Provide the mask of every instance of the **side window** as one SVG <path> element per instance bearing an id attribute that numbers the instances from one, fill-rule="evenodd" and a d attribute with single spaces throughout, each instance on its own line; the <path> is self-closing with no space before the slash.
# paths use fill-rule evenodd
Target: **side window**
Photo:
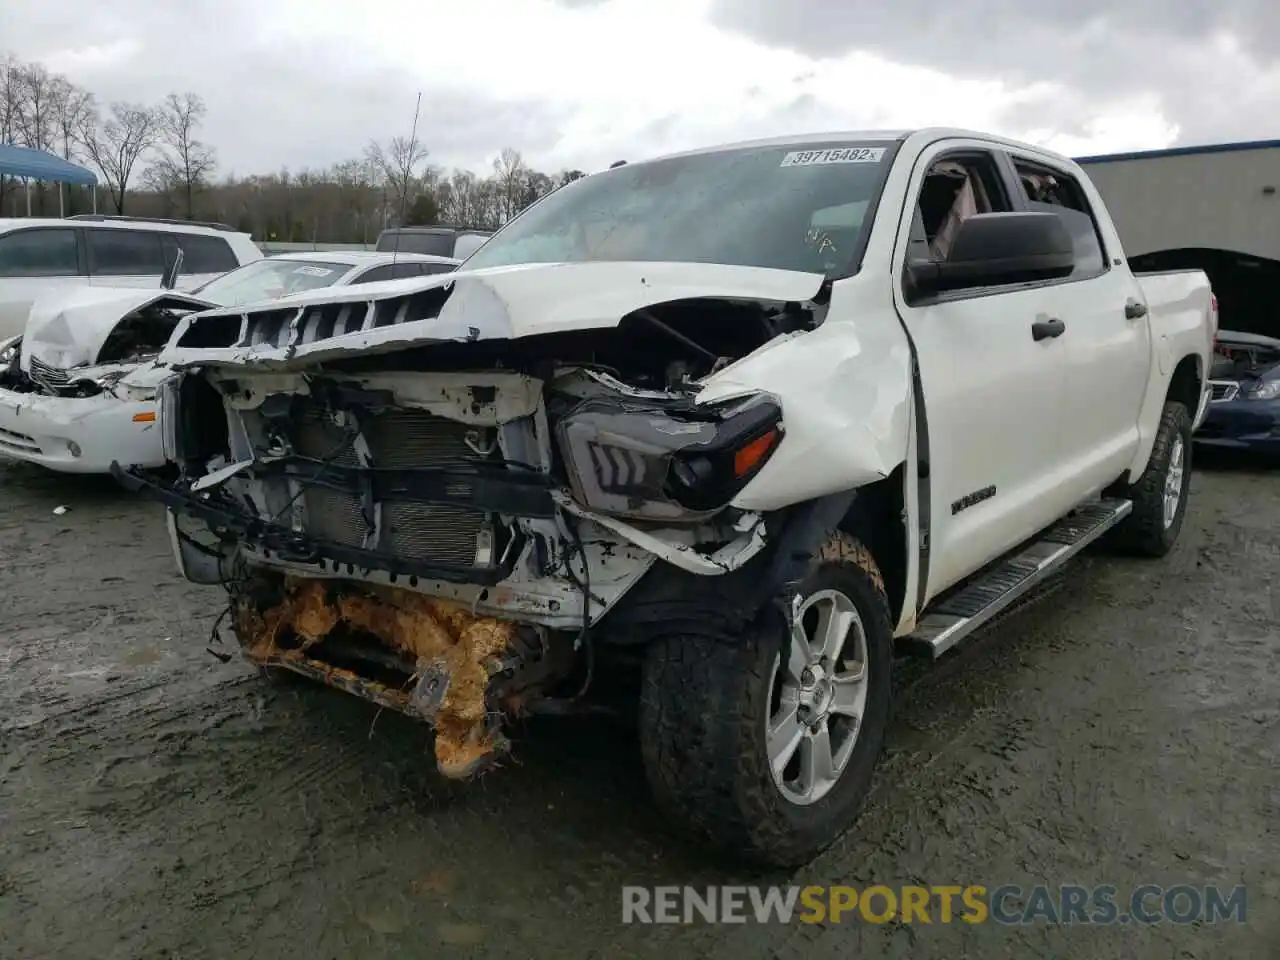
<path id="1" fill-rule="evenodd" d="M 393 278 L 392 265 L 384 265 L 373 268 L 358 276 L 352 283 L 357 284 L 386 281 Z"/>
<path id="2" fill-rule="evenodd" d="M 95 276 L 130 276 L 163 275 L 165 264 L 160 235 L 152 232 L 123 229 L 89 229 L 87 233 L 91 272 Z"/>
<path id="3" fill-rule="evenodd" d="M 1083 279 L 1099 275 L 1108 268 L 1101 240 L 1101 233 L 1083 190 L 1073 177 L 1041 165 L 1015 158 L 1014 165 L 1029 209 L 1057 213 L 1072 237 L 1075 248 L 1077 265 L 1069 279 Z"/>
<path id="4" fill-rule="evenodd" d="M 175 233 L 166 237 L 166 263 L 170 258 L 169 243 L 176 243 L 183 251 L 183 264 L 181 270 L 182 274 L 222 274 L 235 269 L 240 265 L 235 254 L 226 240 L 216 237 Z"/>
<path id="5" fill-rule="evenodd" d="M 408 262 L 406 263 L 398 263 L 392 266 L 392 274 L 393 278 L 398 279 L 414 277 L 418 277 L 423 275 L 423 264 L 419 262 Z"/>
<path id="6" fill-rule="evenodd" d="M 72 228 L 20 229 L 0 236 L 0 278 L 77 276 L 81 273 L 78 262 L 76 229 Z"/>
<path id="7" fill-rule="evenodd" d="M 452 272 L 457 269 L 456 265 L 449 263 L 443 263 L 423 262 L 419 264 L 421 275 L 433 275 Z"/>
<path id="8" fill-rule="evenodd" d="M 910 239 L 910 258 L 938 261 L 945 259 L 961 223 L 966 219 L 977 214 L 1008 211 L 1012 209 L 993 157 L 986 153 L 973 153 L 947 157 L 934 162 L 925 176 L 918 201 Z"/>

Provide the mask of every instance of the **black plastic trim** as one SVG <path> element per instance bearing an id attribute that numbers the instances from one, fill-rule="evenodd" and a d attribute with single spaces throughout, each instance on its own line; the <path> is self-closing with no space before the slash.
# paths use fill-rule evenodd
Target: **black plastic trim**
<path id="1" fill-rule="evenodd" d="M 761 597 L 773 597 L 793 589 L 807 574 L 815 551 L 838 527 L 858 495 L 855 489 L 825 496 L 796 507 L 782 530 L 768 567 L 763 576 Z"/>
<path id="2" fill-rule="evenodd" d="M 399 576 L 491 587 L 510 576 L 519 549 L 505 551 L 506 562 L 493 566 L 481 566 L 409 560 L 380 552 L 317 539 L 237 510 L 176 491 L 150 479 L 141 470 L 124 468 L 117 462 L 112 462 L 110 473 L 125 489 L 221 528 L 233 531 L 239 538 L 267 555 L 274 553 L 284 560 L 317 566 L 324 572 L 331 563 L 334 576 L 340 576 L 345 565 L 347 574 L 353 574 L 358 570 L 378 570 L 390 574 L 393 581 Z"/>
<path id="3" fill-rule="evenodd" d="M 556 508 L 550 492 L 554 485 L 550 477 L 535 473 L 526 474 L 501 468 L 490 471 L 471 469 L 436 468 L 368 468 L 329 464 L 317 478 L 315 461 L 300 458 L 288 458 L 255 467 L 255 476 L 287 476 L 311 485 L 337 490 L 359 496 L 370 490 L 375 500 L 456 505 L 469 507 L 478 511 L 502 513 L 524 517 L 547 519 L 556 516 Z"/>
<path id="4" fill-rule="evenodd" d="M 927 596 L 931 555 L 931 466 L 928 421 L 922 381 L 915 344 L 903 323 L 912 359 L 913 399 L 917 431 L 917 505 L 918 537 L 916 546 L 917 552 L 917 593 L 915 612 L 917 616 L 923 610 Z"/>

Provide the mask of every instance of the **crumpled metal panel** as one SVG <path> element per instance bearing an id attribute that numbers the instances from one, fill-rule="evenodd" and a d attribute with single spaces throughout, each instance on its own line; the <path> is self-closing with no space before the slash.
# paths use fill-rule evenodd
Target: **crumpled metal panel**
<path id="1" fill-rule="evenodd" d="M 392 709 L 433 721 L 436 732 L 435 752 L 440 773 L 453 778 L 470 776 L 507 744 L 489 721 L 488 692 L 491 663 L 499 663 L 514 640 L 517 626 L 509 621 L 472 615 L 464 606 L 393 587 L 338 591 L 330 581 L 287 579 L 284 600 L 260 613 L 241 602 L 236 612 L 235 631 L 248 659 L 259 664 L 285 666 Z M 340 624 L 377 638 L 386 648 L 400 655 L 414 674 L 402 688 L 392 688 L 316 658 L 314 651 Z M 445 673 L 448 687 L 435 703 L 429 690 L 415 696 L 414 684 L 425 679 L 438 685 Z M 292 633 L 297 647 L 279 644 Z M 414 710 L 414 703 L 430 703 L 430 710 Z"/>
<path id="2" fill-rule="evenodd" d="M 289 319 L 281 317 L 281 301 L 242 308 L 210 311 L 184 321 L 160 360 L 176 367 L 211 366 L 295 369 L 338 357 L 399 351 L 413 345 L 432 342 L 506 339 L 579 330 L 612 328 L 637 309 L 671 301 L 695 298 L 760 299 L 781 302 L 805 302 L 815 296 L 824 281 L 821 275 L 729 265 L 688 263 L 589 262 L 565 264 L 543 263 L 460 272 L 380 284 L 376 291 L 354 287 L 325 289 L 291 296 Z M 315 308 L 361 303 L 369 306 L 362 328 L 355 332 L 349 320 L 343 325 L 344 333 L 323 337 L 328 323 L 310 323 Z M 238 340 L 219 347 L 183 347 L 183 339 L 193 325 L 222 323 L 241 330 Z M 244 317 L 246 324 L 225 323 Z"/>

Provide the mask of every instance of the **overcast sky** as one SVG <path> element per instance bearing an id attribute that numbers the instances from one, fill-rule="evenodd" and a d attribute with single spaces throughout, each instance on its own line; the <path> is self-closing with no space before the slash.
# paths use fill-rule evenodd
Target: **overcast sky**
<path id="1" fill-rule="evenodd" d="M 855 0 L 415 0 L 168 0 L 0 0 L 0 50 L 45 63 L 107 100 L 157 101 L 170 91 L 195 91 L 209 104 L 205 138 L 217 147 L 222 173 L 323 166 L 360 153 L 368 139 L 409 133 L 417 91 L 424 93 L 419 133 L 436 164 L 486 169 L 499 148 L 513 145 L 536 167 L 598 169 L 612 162 L 731 139 L 799 132 L 944 124 L 976 127 L 1032 140 L 1073 155 L 1223 140 L 1280 138 L 1280 5 L 1271 0 L 893 0 L 872 4 Z"/>

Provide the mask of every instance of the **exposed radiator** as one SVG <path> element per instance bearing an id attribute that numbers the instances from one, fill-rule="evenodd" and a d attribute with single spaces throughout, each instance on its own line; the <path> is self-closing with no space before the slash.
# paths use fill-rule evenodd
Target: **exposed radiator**
<path id="1" fill-rule="evenodd" d="M 467 565 L 476 563 L 479 538 L 484 528 L 485 513 L 465 507 L 401 502 L 383 502 L 381 512 L 381 538 L 376 548 L 409 559 Z M 399 410 L 362 418 L 362 432 L 376 467 L 403 468 L 458 465 L 482 459 L 464 440 L 471 427 L 421 411 Z M 315 537 L 357 547 L 364 545 L 366 526 L 359 497 L 314 485 L 303 494 L 307 531 Z M 355 467 L 360 463 L 355 450 L 343 447 L 345 432 L 321 409 L 309 409 L 295 424 L 292 440 L 298 454 L 320 460 L 331 460 L 335 465 Z M 464 481 L 456 492 L 464 496 L 469 492 L 470 484 Z"/>

